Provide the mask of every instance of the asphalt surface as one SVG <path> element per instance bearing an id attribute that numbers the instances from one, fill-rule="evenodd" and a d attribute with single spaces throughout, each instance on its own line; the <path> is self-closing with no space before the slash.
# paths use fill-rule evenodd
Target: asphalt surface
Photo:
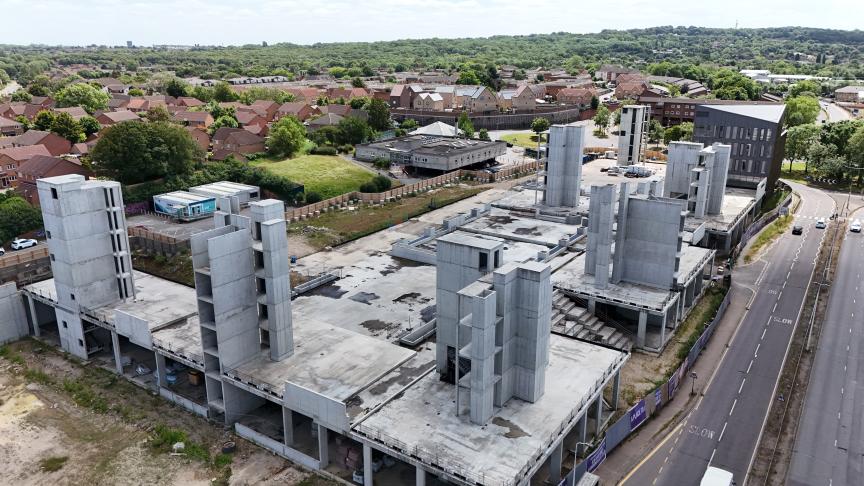
<path id="1" fill-rule="evenodd" d="M 800 420 L 787 482 L 791 486 L 808 485 L 860 485 L 864 479 L 864 425 L 861 411 L 864 406 L 864 386 L 858 381 L 864 379 L 864 359 L 858 359 L 864 348 L 864 282 L 860 279 L 864 271 L 864 261 L 860 257 L 864 248 L 864 235 L 847 232 L 839 256 L 837 272 L 831 285 L 829 302 L 817 348 L 804 407 Z"/>
<path id="2" fill-rule="evenodd" d="M 849 112 L 835 104 L 824 100 L 820 100 L 820 105 L 822 109 L 817 117 L 817 121 L 824 122 L 834 122 L 853 118 Z"/>
<path id="3" fill-rule="evenodd" d="M 737 484 L 744 485 L 775 391 L 777 382 L 814 268 L 814 263 L 825 232 L 814 227 L 816 220 L 821 217 L 828 218 L 834 211 L 834 201 L 823 192 L 792 183 L 803 199 L 795 219 L 805 229 L 802 235 L 792 235 L 790 231 L 780 237 L 759 261 L 734 271 L 753 271 L 761 267 L 750 308 L 711 377 L 699 377 L 700 383 L 707 383 L 699 400 L 694 408 L 620 484 L 635 485 L 697 485 L 709 465 L 731 471 Z M 679 393 L 690 392 L 690 377 L 681 382 Z"/>

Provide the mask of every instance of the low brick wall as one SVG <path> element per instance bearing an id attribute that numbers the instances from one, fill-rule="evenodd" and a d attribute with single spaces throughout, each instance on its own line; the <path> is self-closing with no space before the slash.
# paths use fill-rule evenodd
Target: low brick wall
<path id="1" fill-rule="evenodd" d="M 180 240 L 176 238 L 151 231 L 145 228 L 137 227 L 128 228 L 129 242 L 133 250 L 142 250 L 154 254 L 160 254 L 166 256 L 172 256 L 190 249 L 190 240 Z"/>

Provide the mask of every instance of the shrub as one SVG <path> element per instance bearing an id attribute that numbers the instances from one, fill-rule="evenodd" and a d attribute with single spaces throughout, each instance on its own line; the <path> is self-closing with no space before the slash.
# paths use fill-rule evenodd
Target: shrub
<path id="1" fill-rule="evenodd" d="M 68 459 L 68 456 L 58 456 L 56 457 L 51 457 L 43 459 L 39 462 L 41 469 L 47 472 L 55 472 L 59 470 L 64 466 Z"/>
<path id="2" fill-rule="evenodd" d="M 353 145 L 348 144 L 344 144 L 337 147 L 337 148 L 340 153 L 353 153 L 354 149 Z"/>
<path id="3" fill-rule="evenodd" d="M 380 175 L 376 175 L 371 182 L 376 186 L 377 192 L 382 192 L 386 191 L 390 189 L 392 185 L 392 181 L 388 177 Z"/>
<path id="4" fill-rule="evenodd" d="M 316 155 L 337 155 L 338 151 L 335 147 L 329 146 L 317 146 L 310 151 L 311 154 Z"/>
<path id="5" fill-rule="evenodd" d="M 306 193 L 305 197 L 305 201 L 307 204 L 311 204 L 319 202 L 322 200 L 322 196 L 318 193 L 313 191 L 314 192 L 310 192 Z"/>
<path id="6" fill-rule="evenodd" d="M 379 192 L 376 186 L 373 182 L 369 181 L 371 182 L 366 182 L 360 185 L 359 190 L 364 193 L 374 193 Z"/>

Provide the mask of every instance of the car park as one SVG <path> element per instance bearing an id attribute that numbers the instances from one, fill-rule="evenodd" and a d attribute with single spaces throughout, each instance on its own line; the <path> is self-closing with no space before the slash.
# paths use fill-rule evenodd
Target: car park
<path id="1" fill-rule="evenodd" d="M 826 222 L 824 218 L 820 218 L 816 221 L 815 226 L 818 229 L 825 229 L 826 227 Z"/>
<path id="2" fill-rule="evenodd" d="M 797 225 L 797 224 L 793 226 L 792 230 L 792 234 L 795 235 L 801 235 L 803 232 L 803 228 L 801 225 Z"/>
<path id="3" fill-rule="evenodd" d="M 34 239 L 14 239 L 11 246 L 13 250 L 19 250 L 29 248 L 37 245 L 39 243 Z"/>

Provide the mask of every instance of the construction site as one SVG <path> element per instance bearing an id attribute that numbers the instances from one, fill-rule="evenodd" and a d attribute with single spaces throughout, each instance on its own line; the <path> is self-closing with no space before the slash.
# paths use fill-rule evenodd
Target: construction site
<path id="1" fill-rule="evenodd" d="M 120 184 L 65 175 L 38 181 L 53 278 L 18 288 L 8 283 L 0 289 L 0 342 L 33 335 L 83 360 L 96 362 L 200 416 L 232 427 L 235 434 L 295 463 L 365 485 L 445 484 L 502 486 L 557 483 L 583 459 L 617 411 L 621 369 L 632 352 L 660 354 L 715 277 L 717 256 L 728 252 L 757 211 L 765 190 L 727 187 L 730 146 L 673 142 L 667 164 L 648 164 L 641 155 L 647 115 L 637 107 L 628 107 L 621 124 L 636 129 L 622 134 L 617 165 L 631 167 L 637 178 L 610 174 L 599 160 L 583 165 L 586 127 L 578 123 L 551 126 L 544 170 L 489 202 L 463 201 L 346 244 L 292 261 L 281 200 L 250 201 L 241 216 L 239 197 L 217 197 L 211 228 L 191 235 L 194 289 L 132 269 Z M 325 266 L 339 273 L 292 290 L 290 272 Z"/>

